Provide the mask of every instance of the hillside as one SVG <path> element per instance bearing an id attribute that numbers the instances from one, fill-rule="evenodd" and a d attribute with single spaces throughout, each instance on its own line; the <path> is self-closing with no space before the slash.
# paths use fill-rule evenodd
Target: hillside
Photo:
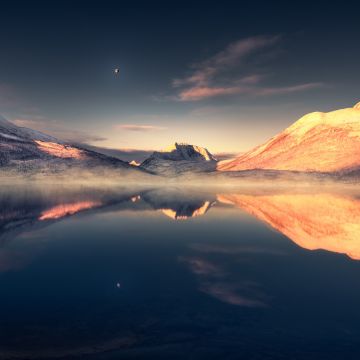
<path id="1" fill-rule="evenodd" d="M 236 158 L 218 163 L 217 169 L 221 171 L 233 171 L 257 169 L 267 169 L 278 170 L 331 172 L 350 171 L 360 168 L 360 102 L 352 108 L 343 109 L 327 113 L 317 112 L 311 113 L 304 116 L 288 128 L 265 143 L 243 154 Z"/>
<path id="2" fill-rule="evenodd" d="M 43 172 L 57 172 L 72 168 L 79 168 L 90 169 L 98 167 L 103 167 L 115 169 L 133 169 L 135 168 L 123 161 L 92 151 L 73 145 L 66 143 L 53 137 L 34 130 L 17 126 L 0 116 L 0 167 L 4 170 L 12 170 L 18 172 L 28 172 L 32 173 Z"/>

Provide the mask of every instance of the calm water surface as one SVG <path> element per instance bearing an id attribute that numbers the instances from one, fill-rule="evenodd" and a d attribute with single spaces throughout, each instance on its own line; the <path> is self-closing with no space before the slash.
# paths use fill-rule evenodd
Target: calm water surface
<path id="1" fill-rule="evenodd" d="M 0 194 L 0 359 L 261 359 L 360 359 L 360 200 L 357 194 L 322 191 L 314 191 L 223 189 L 208 191 L 186 191 L 180 188 L 135 190 L 125 189 L 98 190 L 83 188 L 70 190 L 2 187 Z"/>

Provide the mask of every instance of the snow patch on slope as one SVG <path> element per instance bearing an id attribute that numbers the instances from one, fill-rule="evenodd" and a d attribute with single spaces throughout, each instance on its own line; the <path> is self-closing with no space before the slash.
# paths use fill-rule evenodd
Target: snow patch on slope
<path id="1" fill-rule="evenodd" d="M 22 139 L 14 135 L 11 135 L 3 133 L 0 132 L 0 136 L 7 139 L 13 140 L 22 141 Z"/>

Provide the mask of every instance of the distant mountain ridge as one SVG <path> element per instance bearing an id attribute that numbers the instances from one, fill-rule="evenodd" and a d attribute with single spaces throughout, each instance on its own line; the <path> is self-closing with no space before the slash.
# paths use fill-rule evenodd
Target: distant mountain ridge
<path id="1" fill-rule="evenodd" d="M 351 171 L 355 169 L 360 169 L 360 102 L 353 107 L 334 111 L 328 113 L 316 112 L 305 115 L 292 125 L 265 143 L 233 159 L 223 161 L 218 163 L 217 169 L 221 171 L 234 171 L 258 169 L 299 171 L 308 172 L 328 172 Z"/>
<path id="2" fill-rule="evenodd" d="M 335 176 L 358 176 L 360 172 L 360 102 L 353 107 L 337 110 L 326 113 L 320 112 L 315 112 L 305 115 L 289 127 L 263 144 L 230 160 L 219 161 L 205 148 L 199 146 L 182 143 L 176 143 L 161 151 L 155 151 L 140 164 L 136 162 L 129 163 L 97 151 L 92 151 L 89 147 L 67 143 L 54 137 L 35 130 L 17 126 L 0 116 L 0 168 L 22 173 L 27 172 L 35 173 L 59 172 L 72 168 L 80 168 L 94 173 L 98 167 L 117 169 L 128 169 L 136 172 L 149 173 L 169 177 L 185 176 L 189 178 L 192 174 L 207 173 L 213 173 L 216 177 L 233 178 L 248 174 L 247 177 L 273 172 L 275 177 L 287 172 L 308 173 L 312 176 L 321 176 L 325 173 Z"/>

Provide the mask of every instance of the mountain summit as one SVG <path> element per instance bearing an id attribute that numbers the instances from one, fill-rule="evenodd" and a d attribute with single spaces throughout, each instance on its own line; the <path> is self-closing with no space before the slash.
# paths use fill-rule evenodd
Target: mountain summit
<path id="1" fill-rule="evenodd" d="M 152 172 L 164 175 L 174 175 L 186 172 L 199 172 L 215 170 L 217 161 L 215 157 L 205 148 L 193 145 L 182 143 L 176 143 L 161 151 L 156 151 L 140 165 L 142 167 Z"/>
<path id="2" fill-rule="evenodd" d="M 199 146 L 183 143 L 179 143 L 175 142 L 175 144 L 170 146 L 163 150 L 158 152 L 154 152 L 151 156 L 161 159 L 175 161 L 179 161 L 183 160 L 190 161 L 216 161 L 215 157 L 205 148 Z"/>
<path id="3" fill-rule="evenodd" d="M 326 113 L 320 112 L 315 112 L 305 115 L 292 125 L 274 137 L 264 144 L 257 147 L 234 159 L 220 162 L 217 168 L 221 171 L 232 171 L 256 169 L 290 170 L 295 171 L 312 171 L 327 172 L 350 171 L 360 168 L 360 102 L 352 108 L 347 108 Z"/>

